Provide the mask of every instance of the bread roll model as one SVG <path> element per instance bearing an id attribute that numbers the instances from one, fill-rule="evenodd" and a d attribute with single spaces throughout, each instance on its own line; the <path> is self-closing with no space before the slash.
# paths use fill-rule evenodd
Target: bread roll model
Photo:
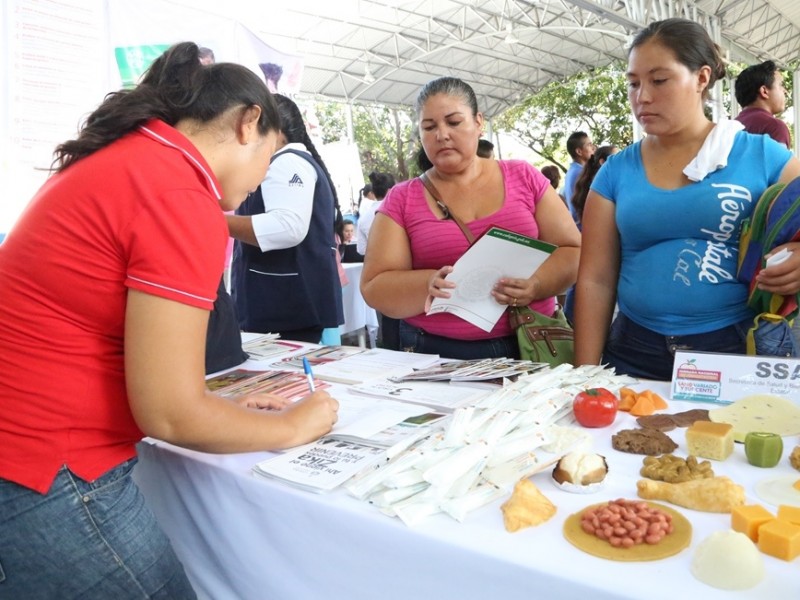
<path id="1" fill-rule="evenodd" d="M 598 454 L 586 454 L 578 452 L 572 452 L 565 455 L 559 460 L 554 469 L 552 475 L 555 481 L 561 484 L 565 483 L 585 486 L 603 481 L 609 471 L 604 457 Z"/>

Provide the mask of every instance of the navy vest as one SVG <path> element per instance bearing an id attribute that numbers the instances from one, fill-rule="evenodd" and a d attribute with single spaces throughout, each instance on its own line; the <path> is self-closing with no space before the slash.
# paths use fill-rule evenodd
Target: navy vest
<path id="1" fill-rule="evenodd" d="M 344 322 L 341 287 L 334 254 L 337 250 L 334 238 L 334 217 L 335 211 L 333 194 L 325 173 L 312 157 L 304 152 L 289 149 L 273 157 L 273 161 L 282 154 L 293 153 L 308 161 L 318 173 L 314 192 L 312 213 L 308 233 L 301 243 L 294 247 L 264 252 L 257 246 L 236 240 L 232 266 L 232 294 L 242 330 L 250 332 L 277 332 L 316 327 L 328 328 L 337 327 Z M 260 185 L 236 211 L 237 215 L 254 215 L 266 212 Z"/>

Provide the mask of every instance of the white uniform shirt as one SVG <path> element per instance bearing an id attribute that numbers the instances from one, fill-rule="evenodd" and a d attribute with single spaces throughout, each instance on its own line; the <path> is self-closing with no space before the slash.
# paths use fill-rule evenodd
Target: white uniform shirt
<path id="1" fill-rule="evenodd" d="M 314 192 L 317 180 L 317 173 L 313 165 L 303 158 L 292 153 L 285 153 L 287 149 L 298 150 L 310 155 L 302 143 L 289 143 L 275 154 L 261 187 L 265 208 L 265 213 L 252 216 L 252 227 L 262 252 L 293 247 L 301 243 L 308 233 L 313 207 Z"/>
<path id="2" fill-rule="evenodd" d="M 359 217 L 357 229 L 357 250 L 360 255 L 365 255 L 366 251 L 369 232 L 375 217 L 376 211 L 380 207 L 380 202 L 373 202 Z"/>

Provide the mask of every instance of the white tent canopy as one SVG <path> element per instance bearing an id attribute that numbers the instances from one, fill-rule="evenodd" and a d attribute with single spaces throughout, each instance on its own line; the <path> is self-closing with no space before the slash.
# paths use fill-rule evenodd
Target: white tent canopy
<path id="1" fill-rule="evenodd" d="M 474 86 L 482 109 L 491 117 L 554 80 L 624 58 L 626 41 L 646 23 L 671 16 L 683 16 L 703 23 L 733 61 L 758 62 L 771 58 L 783 67 L 800 56 L 800 1 L 787 0 L 528 0 L 304 0 L 255 2 L 234 0 L 221 3 L 216 0 L 172 0 L 190 9 L 209 11 L 237 19 L 278 50 L 303 56 L 305 64 L 301 93 L 346 101 L 400 105 L 412 105 L 422 84 L 444 73 L 460 77 Z"/>

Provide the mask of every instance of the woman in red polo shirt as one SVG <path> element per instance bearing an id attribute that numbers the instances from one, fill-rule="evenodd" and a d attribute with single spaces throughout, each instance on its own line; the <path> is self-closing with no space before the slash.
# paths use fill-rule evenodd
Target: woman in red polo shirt
<path id="1" fill-rule="evenodd" d="M 258 76 L 235 64 L 200 65 L 197 45 L 182 42 L 154 62 L 139 86 L 110 95 L 89 117 L 77 138 L 60 145 L 55 151 L 55 173 L 37 193 L 0 250 L 0 596 L 19 598 L 194 598 L 185 573 L 129 476 L 136 459 L 135 444 L 145 435 L 206 452 L 240 452 L 288 447 L 312 440 L 332 429 L 338 405 L 326 392 L 318 392 L 289 407 L 279 398 L 250 397 L 237 404 L 209 393 L 204 386 L 204 347 L 208 316 L 223 268 L 227 231 L 223 210 L 234 210 L 263 179 L 276 143 L 279 119 L 275 102 Z"/>

